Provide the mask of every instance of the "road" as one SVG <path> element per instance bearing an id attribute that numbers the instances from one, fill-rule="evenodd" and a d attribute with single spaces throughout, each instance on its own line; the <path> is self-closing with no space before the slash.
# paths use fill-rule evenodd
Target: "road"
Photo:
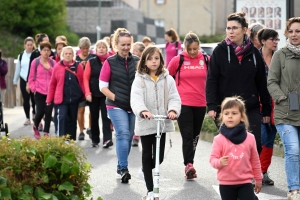
<path id="1" fill-rule="evenodd" d="M 218 192 L 218 183 L 216 177 L 216 170 L 211 167 L 208 161 L 211 147 L 211 143 L 204 141 L 199 141 L 196 153 L 194 166 L 199 177 L 191 181 L 187 181 L 184 176 L 184 168 L 181 150 L 181 137 L 178 132 L 167 134 L 167 140 L 164 161 L 161 166 L 160 187 L 160 200 L 192 200 L 196 199 L 207 200 L 220 200 Z M 128 184 L 123 184 L 116 177 L 116 168 L 117 160 L 116 156 L 115 145 L 106 150 L 101 146 L 98 148 L 92 148 L 90 139 L 86 136 L 85 141 L 78 141 L 78 144 L 83 147 L 88 156 L 88 161 L 93 166 L 89 182 L 93 187 L 92 192 L 95 199 L 100 196 L 105 200 L 137 200 L 146 194 L 146 188 L 143 181 L 138 178 L 137 173 L 141 165 L 141 145 L 132 148 L 129 158 L 129 168 L 132 178 Z M 281 200 L 286 199 L 286 193 L 287 187 L 284 169 L 284 162 L 283 158 L 273 156 L 272 164 L 270 168 L 270 176 L 275 182 L 275 186 L 264 186 L 261 192 L 258 196 L 260 200 Z M 20 136 L 33 138 L 32 126 L 24 126 L 25 116 L 22 107 L 16 107 L 12 109 L 4 108 L 4 121 L 8 124 L 11 138 L 19 138 Z M 54 126 L 52 122 L 50 134 L 54 136 Z M 169 143 L 170 135 L 172 140 L 172 148 Z M 87 116 L 88 112 L 86 112 L 86 120 Z M 115 137 L 112 139 L 115 141 Z"/>

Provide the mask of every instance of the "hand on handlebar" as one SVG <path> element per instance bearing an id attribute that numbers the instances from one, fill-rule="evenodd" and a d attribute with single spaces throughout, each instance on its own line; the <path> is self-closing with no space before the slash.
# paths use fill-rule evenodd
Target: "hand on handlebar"
<path id="1" fill-rule="evenodd" d="M 153 119 L 153 115 L 148 111 L 143 111 L 141 114 L 143 118 L 146 118 L 150 120 L 152 117 Z"/>
<path id="2" fill-rule="evenodd" d="M 168 118 L 172 120 L 173 120 L 177 118 L 177 113 L 176 115 L 175 111 L 170 111 L 168 114 Z"/>

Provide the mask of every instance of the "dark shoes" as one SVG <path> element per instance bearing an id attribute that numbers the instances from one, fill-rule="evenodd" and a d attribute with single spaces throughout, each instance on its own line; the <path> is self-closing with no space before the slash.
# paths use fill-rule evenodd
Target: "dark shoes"
<path id="1" fill-rule="evenodd" d="M 108 141 L 104 141 L 103 146 L 103 148 L 110 148 L 108 147 L 113 146 L 113 142 L 110 140 L 106 140 Z"/>
<path id="2" fill-rule="evenodd" d="M 133 139 L 132 142 L 132 147 L 137 147 L 139 142 L 139 140 L 137 139 Z"/>
<path id="3" fill-rule="evenodd" d="M 84 136 L 85 137 L 83 132 L 82 131 L 79 135 L 78 140 L 84 140 Z"/>
<path id="4" fill-rule="evenodd" d="M 126 169 L 122 169 L 120 170 L 121 180 L 122 183 L 128 183 L 129 179 L 131 179 L 131 176 L 127 168 Z"/>
<path id="5" fill-rule="evenodd" d="M 269 178 L 269 176 L 267 172 L 265 172 L 264 174 L 263 172 L 263 176 L 262 183 L 264 185 L 274 185 L 274 181 L 273 180 Z"/>

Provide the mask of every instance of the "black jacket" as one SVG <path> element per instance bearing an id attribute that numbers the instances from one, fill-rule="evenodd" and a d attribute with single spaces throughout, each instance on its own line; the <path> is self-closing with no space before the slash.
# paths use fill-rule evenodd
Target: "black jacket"
<path id="1" fill-rule="evenodd" d="M 259 109 L 261 102 L 262 106 L 262 112 L 263 116 L 270 116 L 271 112 L 270 96 L 267 89 L 267 84 L 265 68 L 263 60 L 257 49 L 251 43 L 251 47 L 245 53 L 240 63 L 231 45 L 227 45 L 225 41 L 222 41 L 214 50 L 210 60 L 210 66 L 206 84 L 206 95 L 208 111 L 213 110 L 220 113 L 220 106 L 225 97 L 237 96 L 241 96 L 245 102 L 246 110 L 250 111 L 254 109 Z"/>
<path id="2" fill-rule="evenodd" d="M 118 107 L 126 111 L 131 111 L 130 100 L 131 87 L 134 79 L 137 65 L 139 58 L 135 56 L 130 53 L 126 61 L 126 59 L 118 55 L 118 53 L 107 59 L 111 68 L 111 76 L 109 84 L 109 88 L 111 92 L 115 94 L 115 101 L 113 101 L 107 98 L 106 100 L 106 104 L 109 105 Z M 128 67 L 126 70 L 126 63 L 127 62 Z"/>
<path id="3" fill-rule="evenodd" d="M 96 56 L 97 57 L 92 58 L 89 60 L 91 69 L 91 72 L 89 84 L 90 90 L 92 94 L 92 96 L 100 97 L 104 96 L 102 92 L 100 92 L 99 83 L 99 78 L 100 72 L 101 70 L 103 65 L 98 57 Z"/>

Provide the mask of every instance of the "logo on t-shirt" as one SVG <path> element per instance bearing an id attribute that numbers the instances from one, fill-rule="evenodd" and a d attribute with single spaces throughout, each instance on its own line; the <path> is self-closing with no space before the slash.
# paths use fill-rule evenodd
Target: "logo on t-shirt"
<path id="1" fill-rule="evenodd" d="M 199 61 L 200 66 L 203 66 L 204 65 L 204 61 L 202 60 Z"/>
<path id="2" fill-rule="evenodd" d="M 244 157 L 244 147 L 241 143 L 240 145 L 233 145 L 230 147 L 230 151 L 229 156 L 232 163 L 230 164 L 232 164 L 232 168 L 234 169 L 238 168 L 241 162 L 242 162 L 242 158 Z"/>
<path id="3" fill-rule="evenodd" d="M 184 63 L 183 63 L 185 66 L 190 65 L 190 61 L 184 61 Z"/>

